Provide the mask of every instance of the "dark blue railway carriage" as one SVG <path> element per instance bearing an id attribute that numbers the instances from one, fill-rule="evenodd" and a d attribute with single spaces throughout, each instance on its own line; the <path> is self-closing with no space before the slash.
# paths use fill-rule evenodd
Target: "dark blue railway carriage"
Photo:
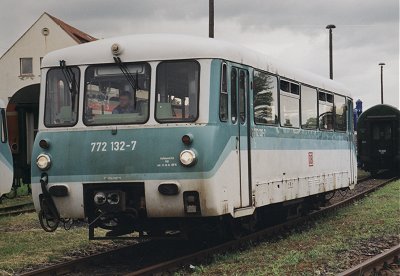
<path id="1" fill-rule="evenodd" d="M 395 107 L 384 104 L 379 104 L 370 108 L 361 114 L 358 121 L 357 131 L 358 157 L 359 163 L 362 168 L 374 175 L 380 170 L 388 169 L 400 174 L 399 162 L 400 158 L 400 143 L 399 139 L 400 127 L 400 111 Z"/>

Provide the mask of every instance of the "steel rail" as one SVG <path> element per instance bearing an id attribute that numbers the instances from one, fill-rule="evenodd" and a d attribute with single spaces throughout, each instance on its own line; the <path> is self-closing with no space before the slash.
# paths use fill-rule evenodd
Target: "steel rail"
<path id="1" fill-rule="evenodd" d="M 44 275 L 58 275 L 63 274 L 70 273 L 75 271 L 81 267 L 89 263 L 99 262 L 112 256 L 120 256 L 132 250 L 141 250 L 144 246 L 148 246 L 155 241 L 147 240 L 142 241 L 142 242 L 132 245 L 117 248 L 107 251 L 90 255 L 76 259 L 52 265 L 38 269 L 22 273 L 17 275 L 24 276 L 28 276 L 37 275 L 35 276 Z"/>
<path id="2" fill-rule="evenodd" d="M 29 202 L 31 203 L 26 203 L 10 206 L 0 208 L 0 217 L 14 215 L 22 214 L 23 213 L 34 212 L 35 210 L 33 207 L 33 203 Z"/>
<path id="3" fill-rule="evenodd" d="M 281 233 L 287 229 L 296 225 L 300 225 L 306 222 L 320 217 L 350 204 L 364 197 L 368 194 L 391 182 L 398 178 L 396 177 L 385 181 L 369 189 L 342 201 L 309 214 L 309 215 L 285 222 L 281 224 L 264 229 L 255 233 L 250 234 L 238 240 L 231 241 L 206 249 L 196 252 L 192 254 L 167 261 L 138 270 L 131 273 L 125 274 L 125 276 L 149 275 L 166 272 L 170 272 L 184 265 L 192 264 L 199 260 L 203 260 L 215 254 L 227 252 L 229 250 L 238 248 L 252 241 L 257 241 L 265 239 L 272 236 L 276 233 Z"/>
<path id="4" fill-rule="evenodd" d="M 397 245 L 386 251 L 380 254 L 375 256 L 360 264 L 342 272 L 336 276 L 348 276 L 369 275 L 372 271 L 372 275 L 376 275 L 376 272 L 380 269 L 394 262 L 398 262 L 400 254 L 400 245 Z"/>
<path id="5" fill-rule="evenodd" d="M 227 242 L 210 248 L 197 251 L 188 255 L 179 257 L 171 260 L 161 262 L 157 264 L 145 267 L 125 275 L 151 275 L 151 274 L 175 270 L 183 265 L 204 261 L 204 259 L 217 253 L 223 253 L 233 249 L 239 248 L 244 245 L 247 245 L 253 241 L 263 240 L 277 233 L 281 233 L 291 227 L 302 224 L 313 219 L 323 216 L 330 212 L 347 205 L 363 197 L 395 179 L 394 177 L 381 183 L 376 186 L 345 200 L 303 217 L 297 218 L 275 226 L 270 227 L 243 237 L 240 239 Z M 91 255 L 31 271 L 19 274 L 23 276 L 34 275 L 56 275 L 75 271 L 86 264 L 93 263 L 97 263 L 112 256 L 118 256 L 131 251 L 136 252 L 154 244 L 159 240 L 145 240 L 136 244 L 114 249 L 104 252 Z"/>

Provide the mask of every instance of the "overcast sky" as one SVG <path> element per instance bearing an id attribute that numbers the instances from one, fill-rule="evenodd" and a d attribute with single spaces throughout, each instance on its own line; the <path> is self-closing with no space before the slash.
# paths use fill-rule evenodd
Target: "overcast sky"
<path id="1" fill-rule="evenodd" d="M 377 63 L 385 62 L 384 73 L 384 102 L 399 107 L 399 0 L 337 0 L 333 1 L 313 0 L 302 1 L 294 0 L 269 1 L 263 0 L 215 0 L 215 37 L 244 45 L 279 59 L 296 67 L 304 69 L 329 78 L 328 49 L 328 31 L 324 28 L 329 24 L 335 24 L 336 28 L 333 32 L 334 60 L 334 79 L 341 82 L 351 89 L 355 100 L 362 99 L 365 108 L 380 103 L 380 68 Z M 139 33 L 181 33 L 199 36 L 208 36 L 208 0 L 121 0 L 117 1 L 101 0 L 70 0 L 66 1 L 52 0 L 0 0 L 0 55 L 4 53 L 37 19 L 45 11 L 69 24 L 98 38 L 102 38 Z"/>

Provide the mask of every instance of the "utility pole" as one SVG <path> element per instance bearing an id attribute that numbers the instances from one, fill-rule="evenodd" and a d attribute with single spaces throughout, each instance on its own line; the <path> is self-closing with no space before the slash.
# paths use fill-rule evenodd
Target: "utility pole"
<path id="1" fill-rule="evenodd" d="M 214 0 L 209 0 L 209 38 L 214 38 Z"/>
<path id="2" fill-rule="evenodd" d="M 382 62 L 380 63 L 379 64 L 380 68 L 381 66 L 381 104 L 383 104 L 383 66 L 386 64 Z"/>
<path id="3" fill-rule="evenodd" d="M 336 26 L 331 24 L 326 26 L 326 29 L 329 29 L 329 57 L 330 75 L 330 79 L 333 79 L 333 64 L 332 43 L 332 29 L 336 28 Z"/>

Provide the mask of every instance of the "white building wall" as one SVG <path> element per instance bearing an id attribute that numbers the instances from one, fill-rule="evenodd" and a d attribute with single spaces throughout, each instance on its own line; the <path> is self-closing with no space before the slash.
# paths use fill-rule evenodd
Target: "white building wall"
<path id="1" fill-rule="evenodd" d="M 13 96 L 18 90 L 26 86 L 40 82 L 40 58 L 49 52 L 59 49 L 78 44 L 72 37 L 68 34 L 47 15 L 44 13 L 32 26 L 0 59 L 0 98 L 6 103 L 8 103 L 9 98 Z M 20 58 L 33 58 L 33 74 L 30 76 L 20 76 Z M 49 33 L 46 37 L 42 33 L 43 28 L 49 28 Z"/>

